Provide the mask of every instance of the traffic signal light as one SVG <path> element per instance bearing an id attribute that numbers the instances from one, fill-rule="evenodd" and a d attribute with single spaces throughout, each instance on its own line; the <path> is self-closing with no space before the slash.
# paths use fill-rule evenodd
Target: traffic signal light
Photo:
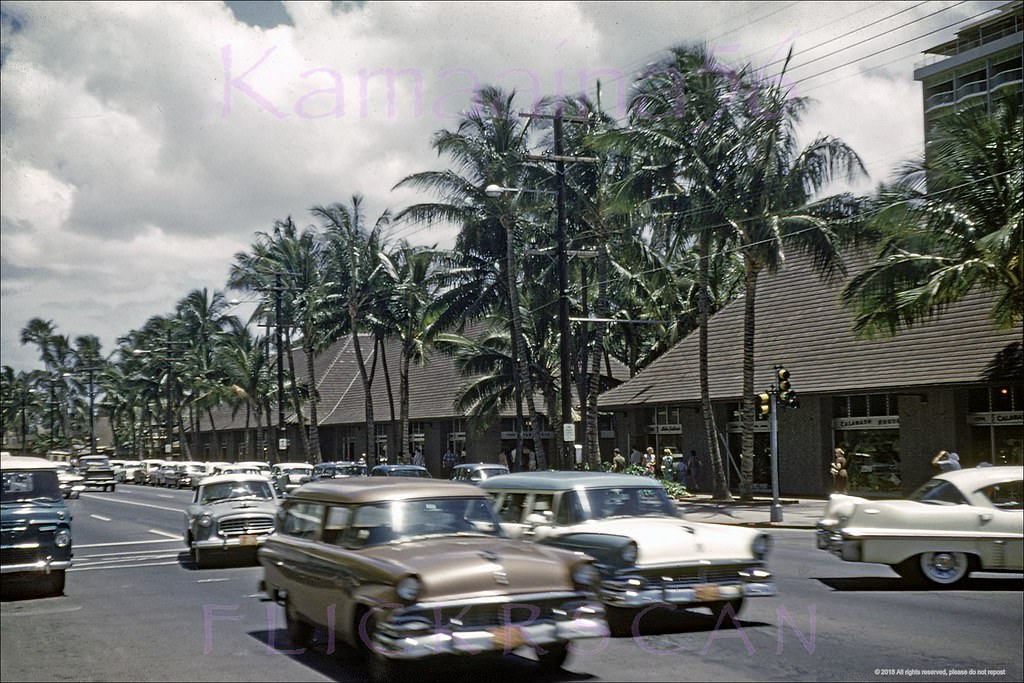
<path id="1" fill-rule="evenodd" d="M 762 417 L 767 418 L 770 414 L 770 395 L 767 393 L 762 393 L 755 396 L 756 409 L 756 413 L 755 417 Z"/>
<path id="2" fill-rule="evenodd" d="M 776 374 L 778 389 L 778 399 L 783 406 L 791 407 L 795 408 L 800 406 L 797 398 L 797 393 L 793 389 L 790 380 L 790 373 L 784 366 L 777 366 L 776 370 Z"/>

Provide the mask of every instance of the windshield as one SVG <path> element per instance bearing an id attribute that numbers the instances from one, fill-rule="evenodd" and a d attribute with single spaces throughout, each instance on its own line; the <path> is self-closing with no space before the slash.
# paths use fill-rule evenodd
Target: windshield
<path id="1" fill-rule="evenodd" d="M 574 490 L 563 495 L 561 507 L 565 509 L 569 523 L 578 523 L 583 521 L 625 516 L 666 516 L 677 517 L 676 508 L 662 487 L 648 487 Z"/>
<path id="2" fill-rule="evenodd" d="M 59 489 L 58 477 L 56 471 L 4 471 L 2 475 L 2 499 L 3 503 L 41 499 L 60 499 L 62 495 Z"/>
<path id="3" fill-rule="evenodd" d="M 248 481 L 246 482 L 223 482 L 204 486 L 199 497 L 199 504 L 207 504 L 225 500 L 252 498 L 263 500 L 270 500 L 274 497 L 269 483 L 264 481 Z"/>
<path id="4" fill-rule="evenodd" d="M 83 468 L 96 467 L 110 467 L 110 461 L 104 457 L 81 457 L 79 460 L 79 466 Z"/>
<path id="5" fill-rule="evenodd" d="M 487 499 L 446 499 L 421 500 L 388 502 L 362 506 L 356 509 L 350 526 L 345 531 L 343 543 L 352 546 L 376 545 L 396 541 L 405 541 L 431 536 L 454 535 L 472 535 L 501 536 L 500 528 Z"/>

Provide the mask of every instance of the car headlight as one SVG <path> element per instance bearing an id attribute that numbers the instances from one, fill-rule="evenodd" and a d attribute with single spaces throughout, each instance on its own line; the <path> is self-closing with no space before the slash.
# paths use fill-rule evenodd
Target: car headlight
<path id="1" fill-rule="evenodd" d="M 752 553 L 756 559 L 762 560 L 766 557 L 771 547 L 771 537 L 767 534 L 762 533 L 756 536 L 752 544 Z"/>
<path id="2" fill-rule="evenodd" d="M 418 577 L 414 576 L 406 576 L 399 581 L 396 586 L 396 594 L 402 600 L 409 603 L 415 602 L 419 596 L 422 589 L 422 584 Z"/>
<path id="3" fill-rule="evenodd" d="M 63 548 L 69 546 L 72 540 L 70 530 L 66 528 L 61 528 L 55 533 L 54 542 L 57 547 Z"/>
<path id="4" fill-rule="evenodd" d="M 202 527 L 210 527 L 213 522 L 212 516 L 208 514 L 203 514 L 197 519 L 197 524 Z"/>
<path id="5" fill-rule="evenodd" d="M 638 547 L 634 540 L 622 547 L 621 556 L 622 561 L 627 564 L 634 564 L 638 558 Z"/>
<path id="6" fill-rule="evenodd" d="M 593 587 L 599 580 L 599 575 L 597 570 L 589 563 L 585 563 L 575 566 L 572 572 L 572 578 L 574 583 L 579 587 Z"/>

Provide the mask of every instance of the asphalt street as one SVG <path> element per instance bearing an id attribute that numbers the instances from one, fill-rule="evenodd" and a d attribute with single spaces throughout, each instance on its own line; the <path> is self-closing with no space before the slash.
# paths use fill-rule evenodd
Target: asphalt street
<path id="1" fill-rule="evenodd" d="M 909 590 L 886 566 L 846 563 L 815 548 L 812 532 L 805 528 L 775 528 L 769 566 L 778 578 L 779 597 L 748 600 L 737 620 L 717 629 L 708 617 L 679 615 L 658 608 L 641 615 L 633 635 L 580 642 L 562 673 L 544 674 L 529 656 L 510 655 L 498 661 L 473 658 L 417 666 L 415 680 L 476 681 L 678 681 L 682 680 L 859 681 L 937 680 L 1018 681 L 1024 677 L 1021 655 L 1024 578 L 1020 576 L 975 575 L 961 590 Z M 5 588 L 0 610 L 0 678 L 4 681 L 160 681 L 367 680 L 367 671 L 361 659 L 324 637 L 309 651 L 289 651 L 280 607 L 265 601 L 257 589 L 262 570 L 253 564 L 195 570 L 181 540 L 183 513 L 191 492 L 122 485 L 113 493 L 90 492 L 72 503 L 75 559 L 64 597 L 37 598 Z"/>

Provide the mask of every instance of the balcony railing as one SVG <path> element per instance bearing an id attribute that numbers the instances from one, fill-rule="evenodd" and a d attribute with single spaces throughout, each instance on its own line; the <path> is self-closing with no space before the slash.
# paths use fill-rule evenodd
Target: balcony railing
<path id="1" fill-rule="evenodd" d="M 983 94 L 988 91 L 987 81 L 984 79 L 965 84 L 956 89 L 956 101 L 959 102 L 967 98 Z"/>
<path id="2" fill-rule="evenodd" d="M 955 92 L 951 90 L 934 94 L 927 98 L 925 102 L 925 111 L 927 112 L 939 107 L 948 106 L 954 103 L 955 96 Z"/>
<path id="3" fill-rule="evenodd" d="M 1024 69 L 1020 68 L 1016 68 L 1003 71 L 993 76 L 990 80 L 990 89 L 994 90 L 1002 86 L 1012 83 L 1021 83 L 1024 78 Z"/>

